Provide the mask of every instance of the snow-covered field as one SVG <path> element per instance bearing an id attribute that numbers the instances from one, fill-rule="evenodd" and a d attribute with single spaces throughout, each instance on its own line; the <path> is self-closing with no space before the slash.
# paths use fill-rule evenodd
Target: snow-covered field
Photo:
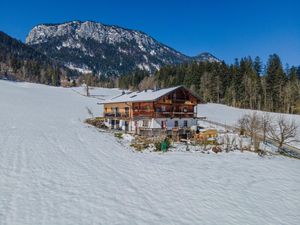
<path id="1" fill-rule="evenodd" d="M 0 224 L 4 225 L 80 224 L 208 224 L 293 224 L 298 225 L 300 220 L 300 196 L 299 192 L 300 182 L 300 161 L 279 156 L 262 158 L 252 153 L 242 153 L 238 152 L 215 154 L 172 152 L 164 154 L 154 153 L 137 153 L 119 143 L 113 135 L 97 131 L 81 122 L 88 116 L 86 107 L 92 109 L 96 115 L 101 113 L 100 106 L 95 103 L 100 100 L 85 97 L 69 89 L 51 87 L 35 84 L 0 81 Z M 108 96 L 115 93 L 106 90 Z"/>
<path id="2" fill-rule="evenodd" d="M 203 116 L 207 117 L 207 119 L 227 125 L 233 126 L 237 125 L 238 120 L 244 115 L 246 114 L 250 114 L 254 112 L 256 112 L 259 114 L 265 113 L 261 111 L 242 109 L 231 107 L 225 105 L 209 103 L 210 104 L 202 104 L 198 105 L 198 112 L 199 116 Z M 271 118 L 273 122 L 276 121 L 277 118 L 282 115 L 290 120 L 294 120 L 296 123 L 300 124 L 300 115 L 285 114 L 275 113 L 270 113 Z M 297 140 L 298 138 L 299 142 L 294 142 L 289 145 L 291 145 L 300 148 L 300 127 L 299 126 Z"/>
<path id="3" fill-rule="evenodd" d="M 249 113 L 256 112 L 259 114 L 264 113 L 264 112 L 256 110 L 242 109 L 232 107 L 220 104 L 210 103 L 206 104 L 202 104 L 198 105 L 198 112 L 199 116 L 205 116 L 209 119 L 218 122 L 228 125 L 236 125 L 237 121 L 244 115 Z M 271 117 L 272 118 L 276 119 L 278 116 L 283 115 L 288 118 L 290 119 L 294 119 L 296 121 L 300 123 L 300 115 L 286 114 L 274 113 L 270 113 Z"/>

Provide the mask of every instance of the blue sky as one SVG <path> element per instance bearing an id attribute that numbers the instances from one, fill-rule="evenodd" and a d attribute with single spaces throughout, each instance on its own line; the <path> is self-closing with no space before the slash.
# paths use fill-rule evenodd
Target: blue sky
<path id="1" fill-rule="evenodd" d="M 160 1 L 156 0 L 150 1 L 124 1 L 116 0 L 104 1 L 98 0 L 71 1 L 63 0 L 41 1 L 1 0 L 0 29 L 12 36 L 23 41 L 30 30 L 34 25 L 42 23 L 59 23 L 74 20 L 91 20 L 108 24 L 118 25 L 124 27 L 143 31 L 163 43 L 168 45 L 185 54 L 192 56 L 207 51 L 224 60 L 228 63 L 232 63 L 234 59 L 249 55 L 253 57 L 259 55 L 265 63 L 270 54 L 275 53 L 279 54 L 284 64 L 300 65 L 300 1 L 295 0 L 273 1 L 269 0 L 237 1 L 200 1 L 185 0 L 181 1 Z"/>

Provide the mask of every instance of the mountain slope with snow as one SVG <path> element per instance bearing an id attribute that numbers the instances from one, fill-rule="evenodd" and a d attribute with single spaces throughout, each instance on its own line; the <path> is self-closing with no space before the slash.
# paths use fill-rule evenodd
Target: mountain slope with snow
<path id="1" fill-rule="evenodd" d="M 138 153 L 119 143 L 112 134 L 100 132 L 93 127 L 88 126 L 82 122 L 88 115 L 86 107 L 90 108 L 96 115 L 101 115 L 102 109 L 97 103 L 98 99 L 85 97 L 70 89 L 26 83 L 15 83 L 0 80 L 0 212 L 0 225 L 71 224 L 207 224 L 246 224 L 251 225 L 262 224 L 269 225 L 278 224 L 295 225 L 299 223 L 300 197 L 297 193 L 300 182 L 299 172 L 300 164 L 298 160 L 278 156 L 261 158 L 255 154 L 238 152 L 217 154 L 177 153 Z M 102 89 L 97 93 L 107 97 L 115 95 L 116 90 Z"/>
<path id="2" fill-rule="evenodd" d="M 131 72 L 136 69 L 146 70 L 150 72 L 155 71 L 164 65 L 181 63 L 193 60 L 198 61 L 219 61 L 212 55 L 207 56 L 208 53 L 194 57 L 189 57 L 157 41 L 148 35 L 142 32 L 123 28 L 116 26 L 111 26 L 89 21 L 81 22 L 80 20 L 59 24 L 42 24 L 36 26 L 31 30 L 26 39 L 26 43 L 37 49 L 50 57 L 60 61 L 70 68 L 79 70 L 87 73 L 92 72 L 96 74 L 117 75 Z"/>

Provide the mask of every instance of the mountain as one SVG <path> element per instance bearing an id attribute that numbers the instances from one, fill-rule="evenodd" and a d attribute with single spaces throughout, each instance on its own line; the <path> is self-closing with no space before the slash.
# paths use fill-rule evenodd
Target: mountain
<path id="1" fill-rule="evenodd" d="M 9 79 L 34 82 L 55 85 L 59 85 L 59 81 L 61 76 L 68 76 L 77 75 L 74 72 L 60 64 L 59 62 L 56 62 L 45 55 L 39 52 L 33 48 L 19 41 L 0 31 L 0 78 L 5 78 Z"/>
<path id="2" fill-rule="evenodd" d="M 153 38 L 142 32 L 123 28 L 116 26 L 111 26 L 89 21 L 81 22 L 80 20 L 59 24 L 42 24 L 36 26 L 31 30 L 26 39 L 26 43 L 34 48 L 50 57 L 60 61 L 69 68 L 84 73 L 94 73 L 100 75 L 117 75 L 127 73 L 137 69 L 146 70 L 150 72 L 154 72 L 164 65 L 173 64 L 177 64 L 193 60 L 200 61 L 207 60 L 201 55 L 194 57 L 189 57 L 157 41 Z M 212 60 L 217 59 L 213 56 L 208 59 Z"/>
<path id="3" fill-rule="evenodd" d="M 194 57 L 192 57 L 192 59 L 198 62 L 220 62 L 222 61 L 213 55 L 207 52 L 203 52 L 205 53 L 202 53 Z"/>

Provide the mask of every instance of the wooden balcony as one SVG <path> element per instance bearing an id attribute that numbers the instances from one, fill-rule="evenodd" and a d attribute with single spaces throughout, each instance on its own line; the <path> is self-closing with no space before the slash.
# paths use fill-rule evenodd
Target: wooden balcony
<path id="1" fill-rule="evenodd" d="M 104 113 L 104 117 L 109 118 L 124 119 L 128 119 L 130 118 L 130 114 L 128 113 Z"/>
<path id="2" fill-rule="evenodd" d="M 170 112 L 155 112 L 155 117 L 158 118 L 179 118 L 177 117 L 182 118 L 192 118 L 197 116 L 197 113 L 190 111 L 185 112 L 177 111 L 172 111 Z"/>
<path id="3" fill-rule="evenodd" d="M 184 112 L 180 111 L 172 111 L 156 112 L 152 110 L 139 110 L 137 111 L 133 111 L 133 117 L 148 118 L 193 118 L 197 117 L 197 113 L 196 113 L 192 111 L 188 111 Z M 123 119 L 130 119 L 130 114 L 128 113 L 104 113 L 104 117 L 108 118 Z"/>
<path id="4" fill-rule="evenodd" d="M 152 110 L 134 110 L 133 112 L 133 116 L 142 117 L 154 117 L 154 111 Z"/>
<path id="5" fill-rule="evenodd" d="M 152 110 L 150 111 L 139 111 L 133 112 L 133 116 L 136 117 L 143 117 L 160 118 L 192 118 L 197 117 L 197 114 L 192 111 L 183 112 L 179 111 L 175 111 L 155 112 Z"/>

